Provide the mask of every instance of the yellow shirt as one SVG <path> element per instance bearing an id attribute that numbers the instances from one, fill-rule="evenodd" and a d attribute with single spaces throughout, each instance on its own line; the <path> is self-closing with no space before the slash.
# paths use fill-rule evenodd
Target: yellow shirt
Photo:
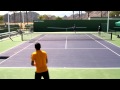
<path id="1" fill-rule="evenodd" d="M 46 58 L 47 60 L 47 53 L 45 51 L 41 50 L 36 50 L 36 51 L 32 53 L 31 58 L 31 60 L 35 62 L 34 66 L 36 66 L 36 71 L 37 73 L 44 72 L 48 70 L 47 65 Z"/>

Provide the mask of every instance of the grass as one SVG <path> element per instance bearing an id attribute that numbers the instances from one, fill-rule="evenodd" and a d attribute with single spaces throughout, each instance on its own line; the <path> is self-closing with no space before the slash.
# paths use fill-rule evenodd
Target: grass
<path id="1" fill-rule="evenodd" d="M 78 68 L 79 69 L 70 68 L 66 69 L 68 68 L 49 68 L 49 71 L 50 79 L 120 79 L 120 69 L 88 69 L 90 68 L 86 69 Z M 34 79 L 35 68 L 0 68 L 0 79 Z"/>
<path id="2" fill-rule="evenodd" d="M 1 40 L 0 43 L 0 53 L 13 47 L 18 45 L 22 43 L 21 38 L 19 35 L 15 37 L 12 37 L 13 41 L 12 42 L 9 38 L 5 40 Z M 1 47 L 2 47 L 2 48 L 1 49 Z"/>
<path id="3" fill-rule="evenodd" d="M 120 47 L 120 38 L 116 38 L 118 37 L 115 35 L 111 36 L 113 37 L 111 41 L 110 42 Z"/>
<path id="4" fill-rule="evenodd" d="M 111 35 L 106 33 L 102 33 L 101 35 L 96 34 L 94 35 L 100 37 L 109 42 L 119 47 L 120 47 L 120 38 L 117 38 L 117 36 L 113 34 L 112 35 L 112 41 L 111 39 Z"/>
<path id="5" fill-rule="evenodd" d="M 9 49 L 18 45 L 25 42 L 26 41 L 22 41 L 21 38 L 21 37 L 22 36 L 18 35 L 14 37 L 12 37 L 13 41 L 8 38 L 4 40 L 1 40 L 0 43 L 0 47 L 3 47 L 1 48 L 0 49 L 0 53 L 4 51 L 9 50 Z M 25 35 L 23 36 L 24 40 L 28 40 L 27 41 L 31 39 L 32 38 L 36 37 L 36 36 L 40 35 L 40 33 L 38 34 L 35 33 L 34 35 L 34 33 L 32 34 Z"/>

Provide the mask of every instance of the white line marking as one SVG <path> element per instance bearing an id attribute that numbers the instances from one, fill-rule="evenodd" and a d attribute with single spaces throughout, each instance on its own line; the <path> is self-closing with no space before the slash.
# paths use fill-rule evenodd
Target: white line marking
<path id="1" fill-rule="evenodd" d="M 69 49 L 94 49 L 92 50 L 101 49 L 107 49 L 105 48 L 66 48 Z"/>
<path id="2" fill-rule="evenodd" d="M 67 48 L 67 35 L 66 37 L 65 48 L 66 50 Z"/>
<path id="3" fill-rule="evenodd" d="M 33 66 L 34 67 L 0 67 L 1 68 L 37 68 Z"/>
<path id="4" fill-rule="evenodd" d="M 22 45 L 23 44 L 27 42 L 28 41 L 24 41 L 24 42 L 17 45 L 13 47 L 2 52 L 0 54 L 4 53 L 12 49 Z"/>
<path id="5" fill-rule="evenodd" d="M 48 69 L 120 69 L 120 67 L 107 67 L 95 68 L 97 67 L 93 68 L 94 67 L 91 68 L 87 68 L 89 67 L 84 68 L 80 67 L 82 68 L 78 67 L 48 67 Z M 0 67 L 1 68 L 31 68 L 29 69 L 34 68 L 35 69 L 37 67 L 32 66 L 34 67 L 30 66 L 32 67 Z"/>
<path id="6" fill-rule="evenodd" d="M 14 56 L 24 50 L 31 45 L 35 43 L 32 43 L 30 44 L 17 52 L 9 57 L 9 58 L 6 59 L 1 62 L 0 63 L 1 64 Z M 36 43 L 39 39 L 35 41 Z M 40 39 L 44 37 L 45 36 L 41 37 Z"/>
<path id="7" fill-rule="evenodd" d="M 66 48 L 69 49 L 94 49 L 92 50 L 101 49 L 108 49 L 106 48 Z M 64 48 L 40 48 L 43 49 L 57 49 L 55 50 L 60 49 L 66 49 Z M 29 49 L 35 49 L 33 48 L 26 48 Z"/>
<path id="8" fill-rule="evenodd" d="M 15 46 L 2 52 L 0 54 L 4 53 L 12 49 L 22 45 L 23 44 L 29 41 L 25 41 L 23 42 L 22 43 Z M 37 36 L 33 38 L 39 37 Z"/>
<path id="9" fill-rule="evenodd" d="M 106 40 L 105 40 L 99 36 L 95 35 L 93 36 L 95 36 L 111 44 L 119 48 L 120 48 L 120 46 L 118 46 Z"/>
<path id="10" fill-rule="evenodd" d="M 78 67 L 48 67 L 49 70 L 49 68 L 54 69 L 120 69 L 120 67 L 107 67 L 95 68 L 97 67 L 93 68 L 94 67 L 90 68 L 87 67 L 85 68 L 80 67 L 82 68 Z"/>
<path id="11" fill-rule="evenodd" d="M 92 36 L 86 35 L 88 36 L 100 44 L 105 47 L 112 52 L 118 56 L 120 56 L 120 55 L 111 49 L 107 47 L 107 46 L 103 44 L 91 37 Z"/>
<path id="12" fill-rule="evenodd" d="M 0 40 L 1 41 L 2 41 L 10 39 L 11 38 L 7 37 L 5 38 Z M 20 36 L 18 35 L 14 35 L 16 36 L 12 36 L 12 38 Z"/>
<path id="13" fill-rule="evenodd" d="M 120 69 L 120 67 L 109 67 L 105 68 L 107 67 L 95 68 L 97 67 L 93 68 L 84 68 L 80 67 L 82 68 L 78 67 L 79 68 L 75 67 L 48 67 L 48 69 Z"/>

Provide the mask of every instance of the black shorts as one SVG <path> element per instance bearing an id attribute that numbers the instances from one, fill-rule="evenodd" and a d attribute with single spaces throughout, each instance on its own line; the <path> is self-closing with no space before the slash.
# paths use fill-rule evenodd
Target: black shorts
<path id="1" fill-rule="evenodd" d="M 42 79 L 43 76 L 43 79 L 49 79 L 49 72 L 47 71 L 45 72 L 39 73 L 35 72 L 35 79 Z"/>

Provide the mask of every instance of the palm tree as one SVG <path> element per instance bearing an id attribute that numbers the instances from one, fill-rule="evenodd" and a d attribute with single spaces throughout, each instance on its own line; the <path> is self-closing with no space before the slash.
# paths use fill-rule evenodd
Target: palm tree
<path id="1" fill-rule="evenodd" d="M 26 10 L 26 16 L 27 26 L 28 24 L 28 12 Z"/>
<path id="2" fill-rule="evenodd" d="M 73 12 L 73 21 L 74 19 L 74 10 Z"/>
<path id="3" fill-rule="evenodd" d="M 3 23 L 4 17 L 3 15 L 0 15 L 0 23 Z"/>
<path id="4" fill-rule="evenodd" d="M 20 27 L 22 30 L 22 14 L 20 10 Z"/>
<path id="5" fill-rule="evenodd" d="M 82 19 L 82 11 L 79 11 L 79 19 Z"/>
<path id="6" fill-rule="evenodd" d="M 14 15 L 14 23 L 16 23 L 16 12 L 18 11 L 13 11 Z"/>
<path id="7" fill-rule="evenodd" d="M 82 11 L 80 11 L 81 15 L 81 21 L 82 19 Z"/>
<path id="8" fill-rule="evenodd" d="M 101 12 L 101 18 L 102 16 L 102 10 Z"/>
<path id="9" fill-rule="evenodd" d="M 16 23 L 16 15 L 14 14 L 18 11 L 11 11 L 9 12 L 13 12 L 14 15 L 13 18 L 14 23 Z"/>
<path id="10" fill-rule="evenodd" d="M 88 19 L 90 15 L 90 14 L 92 11 L 84 11 L 88 13 Z"/>

